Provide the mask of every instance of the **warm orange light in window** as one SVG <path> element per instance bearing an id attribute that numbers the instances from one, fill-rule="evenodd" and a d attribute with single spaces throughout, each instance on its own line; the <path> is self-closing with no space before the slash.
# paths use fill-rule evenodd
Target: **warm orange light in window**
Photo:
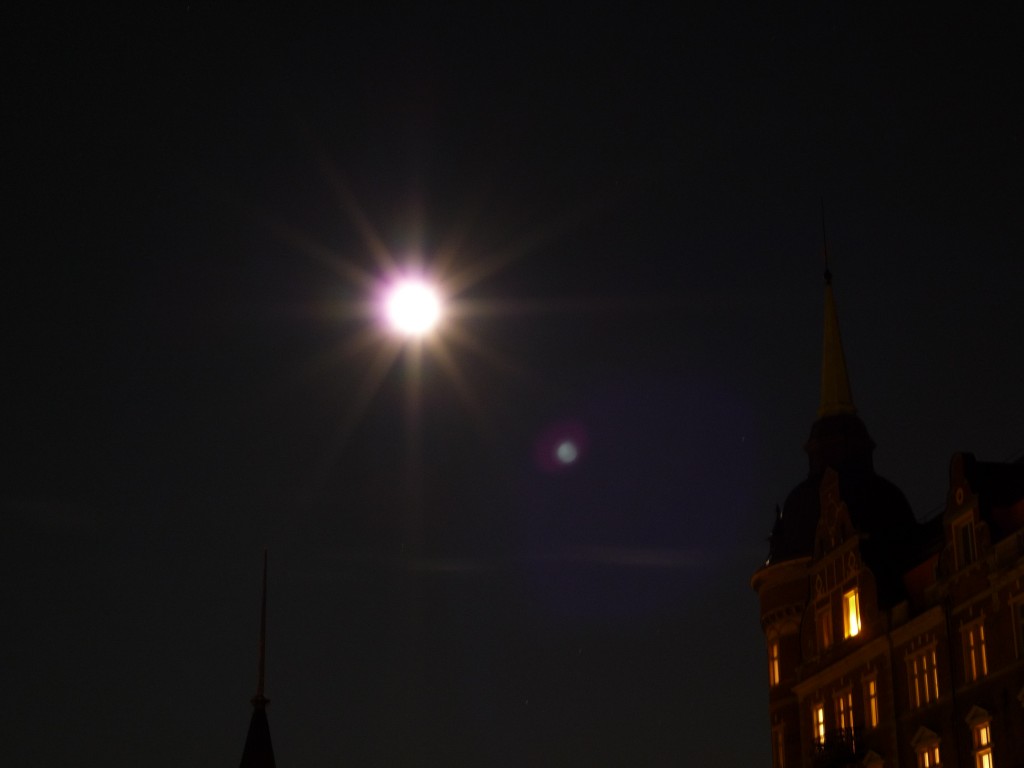
<path id="1" fill-rule="evenodd" d="M 769 644 L 769 666 L 770 686 L 778 685 L 780 681 L 780 652 L 779 643 L 776 641 Z"/>
<path id="2" fill-rule="evenodd" d="M 869 727 L 876 727 L 878 724 L 878 698 L 877 685 L 875 680 L 869 680 L 866 689 L 867 697 L 867 720 Z"/>
<path id="3" fill-rule="evenodd" d="M 848 689 L 835 696 L 836 725 L 842 733 L 844 738 L 849 740 L 850 745 L 855 751 L 854 738 L 853 707 L 853 702 L 852 691 Z"/>
<path id="4" fill-rule="evenodd" d="M 975 763 L 976 768 L 994 768 L 993 750 L 991 744 L 990 724 L 986 722 L 978 725 L 974 727 Z"/>
<path id="5" fill-rule="evenodd" d="M 912 706 L 919 707 L 939 699 L 939 683 L 936 652 L 934 648 L 923 652 L 916 656 L 907 660 Z"/>
<path id="6" fill-rule="evenodd" d="M 919 765 L 922 768 L 937 768 L 940 764 L 940 753 L 938 744 L 925 749 L 919 753 Z"/>
<path id="7" fill-rule="evenodd" d="M 773 759 L 772 764 L 773 768 L 785 768 L 785 744 L 783 728 L 780 726 L 773 730 Z"/>
<path id="8" fill-rule="evenodd" d="M 967 682 L 971 682 L 987 675 L 987 658 L 985 646 L 984 629 L 983 625 L 979 623 L 968 628 L 965 632 L 966 670 Z"/>
<path id="9" fill-rule="evenodd" d="M 980 664 L 982 675 L 987 675 L 987 659 L 985 645 L 984 627 L 980 624 L 978 628 L 979 640 L 980 660 Z"/>
<path id="10" fill-rule="evenodd" d="M 989 725 L 986 723 L 978 726 L 975 731 L 977 746 L 982 747 L 990 744 L 990 732 Z"/>
<path id="11" fill-rule="evenodd" d="M 844 618 L 844 637 L 849 638 L 858 635 L 861 630 L 861 621 L 859 607 L 859 596 L 857 587 L 843 594 Z"/>

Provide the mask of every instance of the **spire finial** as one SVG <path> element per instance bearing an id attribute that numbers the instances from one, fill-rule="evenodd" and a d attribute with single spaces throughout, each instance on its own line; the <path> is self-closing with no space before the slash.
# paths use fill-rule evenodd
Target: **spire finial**
<path id="1" fill-rule="evenodd" d="M 823 241 L 824 279 L 826 285 L 831 285 L 832 277 L 829 266 L 827 234 L 825 220 L 825 214 L 824 199 L 822 196 L 821 201 L 821 217 Z"/>
<path id="2" fill-rule="evenodd" d="M 265 547 L 263 561 L 262 590 L 259 647 L 258 674 L 257 690 L 253 700 L 254 706 L 264 706 L 268 701 L 264 695 L 265 683 L 266 637 L 267 588 L 267 575 L 268 551 Z"/>
<path id="3" fill-rule="evenodd" d="M 264 548 L 260 632 L 258 680 L 257 691 L 251 701 L 253 710 L 240 764 L 240 768 L 276 768 L 266 710 L 269 700 L 264 696 L 266 641 L 267 566 L 267 550 Z"/>

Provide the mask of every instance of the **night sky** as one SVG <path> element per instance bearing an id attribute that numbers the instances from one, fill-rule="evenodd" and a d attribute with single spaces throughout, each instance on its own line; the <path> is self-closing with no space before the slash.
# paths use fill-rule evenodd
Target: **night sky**
<path id="1" fill-rule="evenodd" d="M 835 2 L 800 11 L 729 2 L 691 10 L 651 8 L 368 11 L 308 15 L 197 3 L 107 17 L 90 8 L 23 12 L 6 20 L 3 73 L 3 473 L 0 488 L 0 762 L 13 766 L 218 766 L 238 764 L 255 690 L 262 548 L 270 548 L 268 711 L 279 766 L 767 765 L 770 759 L 765 650 L 749 576 L 764 559 L 775 507 L 808 471 L 802 447 L 816 414 L 822 343 L 822 203 L 854 401 L 877 445 L 875 468 L 903 489 L 920 520 L 944 503 L 949 455 L 961 449 L 996 462 L 1024 453 L 1021 30 L 989 9 L 915 11 Z M 371 311 L 376 290 L 397 269 L 433 275 L 449 299 L 445 324 L 427 343 L 401 345 Z M 579 450 L 571 466 L 551 461 L 551 449 L 570 436 Z"/>

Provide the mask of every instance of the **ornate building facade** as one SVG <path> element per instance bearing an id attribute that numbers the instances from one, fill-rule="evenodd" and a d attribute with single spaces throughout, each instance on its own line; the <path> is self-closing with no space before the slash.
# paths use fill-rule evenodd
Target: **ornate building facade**
<path id="1" fill-rule="evenodd" d="M 806 446 L 810 470 L 777 511 L 767 561 L 753 574 L 767 650 L 771 744 L 774 768 L 845 766 L 924 768 L 1024 768 L 1024 460 L 1008 464 L 980 462 L 970 454 L 956 454 L 951 459 L 946 506 L 941 515 L 919 524 L 901 490 L 875 472 L 872 457 L 874 444 L 853 405 L 830 278 L 826 272 L 821 404 Z"/>

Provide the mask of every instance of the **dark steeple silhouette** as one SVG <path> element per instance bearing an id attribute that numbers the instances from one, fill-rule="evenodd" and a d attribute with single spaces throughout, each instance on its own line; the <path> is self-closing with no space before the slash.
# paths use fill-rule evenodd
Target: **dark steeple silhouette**
<path id="1" fill-rule="evenodd" d="M 855 415 L 856 411 L 853 402 L 841 337 L 832 286 L 832 276 L 829 265 L 827 236 L 825 224 L 824 201 L 822 198 L 822 227 L 825 293 L 821 385 L 821 396 L 818 417 L 846 414 Z"/>
<path id="2" fill-rule="evenodd" d="M 239 768 L 276 768 L 266 711 L 266 707 L 269 701 L 264 694 L 266 646 L 267 557 L 267 552 L 265 549 L 264 556 L 259 651 L 258 678 L 257 691 L 252 699 L 253 711 Z"/>
<path id="3" fill-rule="evenodd" d="M 830 469 L 838 473 L 841 498 L 847 503 L 855 529 L 869 537 L 885 531 L 885 540 L 892 543 L 892 550 L 878 551 L 877 543 L 868 543 L 863 547 L 866 560 L 879 571 L 881 598 L 884 603 L 895 598 L 899 588 L 895 565 L 902 562 L 899 549 L 915 534 L 916 521 L 904 496 L 898 488 L 875 472 L 873 464 L 874 443 L 854 406 L 832 286 L 832 274 L 826 265 L 825 275 L 821 385 L 818 413 L 805 447 L 808 457 L 808 477 L 789 494 L 773 528 L 768 562 L 772 563 L 812 556 L 820 511 L 820 488 L 825 472 Z"/>

